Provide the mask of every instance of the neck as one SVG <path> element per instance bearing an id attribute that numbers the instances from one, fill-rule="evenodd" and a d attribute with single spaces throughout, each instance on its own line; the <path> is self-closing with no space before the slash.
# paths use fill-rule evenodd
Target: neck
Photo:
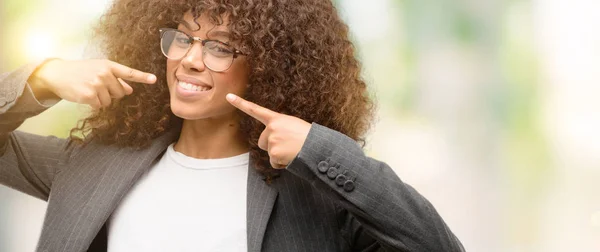
<path id="1" fill-rule="evenodd" d="M 241 133 L 239 129 L 239 119 L 235 118 L 224 120 L 220 119 L 208 118 L 209 119 L 191 120 L 184 120 L 179 140 L 174 146 L 175 150 L 187 156 L 202 159 L 211 159 L 231 157 L 245 153 L 249 151 L 247 141 Z"/>

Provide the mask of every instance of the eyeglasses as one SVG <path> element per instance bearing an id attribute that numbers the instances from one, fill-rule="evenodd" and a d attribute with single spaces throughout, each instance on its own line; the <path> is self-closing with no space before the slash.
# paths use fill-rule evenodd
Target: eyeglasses
<path id="1" fill-rule="evenodd" d="M 222 72 L 228 70 L 232 64 L 234 59 L 241 55 L 245 55 L 245 54 L 226 43 L 216 40 L 204 40 L 198 37 L 193 37 L 179 30 L 170 28 L 163 28 L 159 30 L 161 34 L 161 50 L 164 56 L 173 60 L 179 60 L 186 56 L 193 45 L 194 41 L 199 41 L 202 45 L 203 49 L 202 58 L 206 67 L 215 72 Z"/>

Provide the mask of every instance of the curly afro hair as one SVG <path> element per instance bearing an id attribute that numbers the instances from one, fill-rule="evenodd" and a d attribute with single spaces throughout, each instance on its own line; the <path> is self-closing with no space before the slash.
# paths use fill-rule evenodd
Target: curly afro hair
<path id="1" fill-rule="evenodd" d="M 186 11 L 192 11 L 195 17 L 208 14 L 212 23 L 221 24 L 223 15 L 228 15 L 228 27 L 237 46 L 249 54 L 247 58 L 250 67 L 249 86 L 245 99 L 275 111 L 320 124 L 349 136 L 364 146 L 365 142 L 364 136 L 371 125 L 375 108 L 364 81 L 360 77 L 361 67 L 354 54 L 355 50 L 349 38 L 348 27 L 340 18 L 332 2 L 327 0 L 116 0 L 103 16 L 95 30 L 95 35 L 102 40 L 102 50 L 108 59 L 144 71 L 154 73 L 158 78 L 157 85 L 146 85 L 132 82 L 134 93 L 112 103 L 109 107 L 94 112 L 71 131 L 71 136 L 83 135 L 85 140 L 95 140 L 103 144 L 141 148 L 148 146 L 152 140 L 168 131 L 181 129 L 182 120 L 171 113 L 166 77 L 166 59 L 161 52 L 159 42 L 159 28 L 167 27 L 176 28 Z M 266 178 L 268 183 L 279 173 L 270 167 L 267 153 L 258 147 L 257 141 L 265 126 L 246 115 L 242 115 L 240 131 L 248 138 L 251 159 L 255 161 L 255 166 Z"/>

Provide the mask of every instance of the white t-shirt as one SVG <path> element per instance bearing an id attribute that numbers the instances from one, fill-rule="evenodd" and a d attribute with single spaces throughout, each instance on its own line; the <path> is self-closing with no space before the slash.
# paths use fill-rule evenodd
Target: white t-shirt
<path id="1" fill-rule="evenodd" d="M 161 251 L 247 251 L 246 214 L 247 181 L 249 153 L 223 159 L 195 159 L 175 151 L 171 144 L 165 154 L 131 189 L 110 218 L 108 228 L 108 252 Z"/>

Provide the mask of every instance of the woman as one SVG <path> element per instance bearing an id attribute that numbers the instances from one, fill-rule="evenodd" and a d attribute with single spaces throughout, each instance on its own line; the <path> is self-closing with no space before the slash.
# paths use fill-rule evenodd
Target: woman
<path id="1" fill-rule="evenodd" d="M 55 59 L 31 65 L 1 76 L 0 133 L 1 157 L 0 180 L 3 184 L 47 201 L 48 207 L 37 251 L 434 251 L 463 251 L 462 247 L 430 203 L 409 186 L 403 183 L 387 164 L 365 156 L 360 146 L 371 121 L 374 110 L 348 35 L 348 30 L 329 0 L 268 1 L 223 0 L 217 1 L 117 0 L 103 17 L 96 33 L 103 39 L 108 60 L 66 61 Z M 36 136 L 13 130 L 26 119 L 43 111 L 59 99 L 90 105 L 94 112 L 66 139 Z"/>

